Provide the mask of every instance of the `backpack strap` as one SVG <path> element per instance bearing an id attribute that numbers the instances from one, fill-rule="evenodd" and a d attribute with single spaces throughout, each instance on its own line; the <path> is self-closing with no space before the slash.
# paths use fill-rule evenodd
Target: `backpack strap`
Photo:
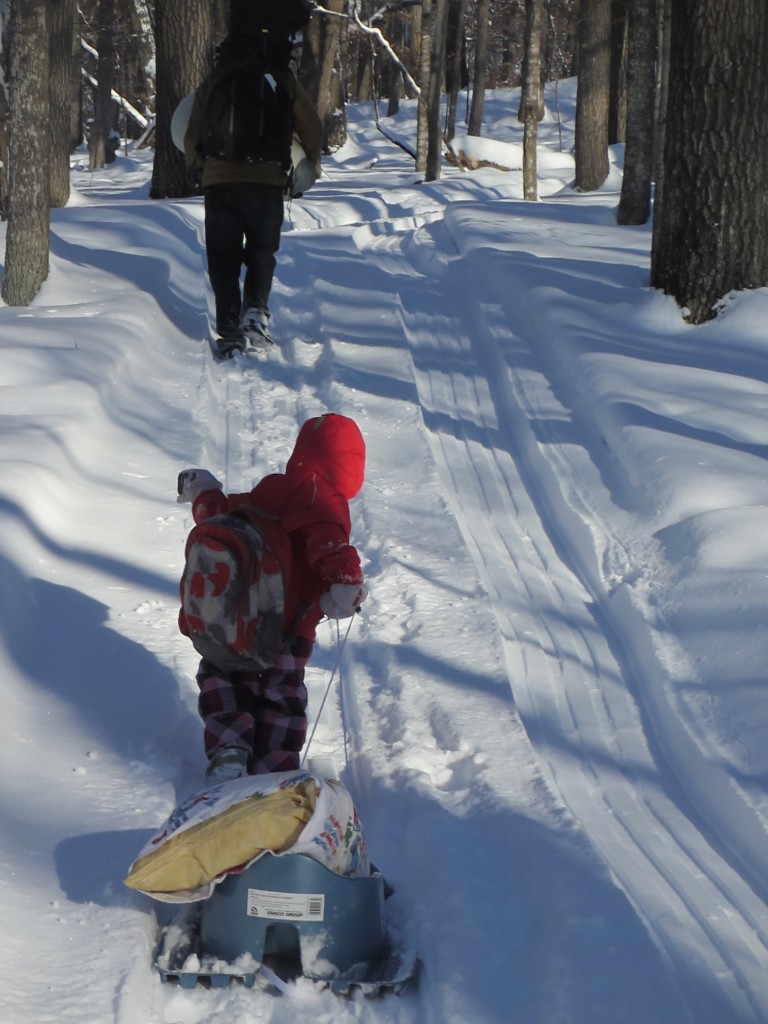
<path id="1" fill-rule="evenodd" d="M 281 526 L 288 535 L 307 526 L 322 522 L 340 523 L 324 514 L 319 514 L 317 509 L 311 507 L 285 517 L 266 512 L 257 506 L 247 505 L 235 511 L 233 515 L 240 515 L 248 521 L 250 515 Z M 283 643 L 292 643 L 303 620 L 312 606 L 312 602 L 299 602 L 294 616 L 283 636 Z"/>
<path id="2" fill-rule="evenodd" d="M 332 523 L 336 525 L 343 526 L 338 520 L 314 508 L 310 508 L 285 516 L 267 512 L 256 505 L 243 505 L 231 514 L 238 515 L 247 520 L 253 516 L 270 523 L 281 526 L 286 533 L 291 534 L 307 526 L 322 522 Z"/>

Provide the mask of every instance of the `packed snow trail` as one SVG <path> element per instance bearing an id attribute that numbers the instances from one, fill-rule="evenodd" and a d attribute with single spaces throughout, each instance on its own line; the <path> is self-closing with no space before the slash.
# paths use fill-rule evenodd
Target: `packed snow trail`
<path id="1" fill-rule="evenodd" d="M 392 409 L 410 412 L 414 398 L 435 469 L 435 494 L 424 479 L 413 499 L 418 529 L 424 530 L 432 505 L 446 502 L 488 597 L 502 640 L 506 676 L 511 685 L 505 716 L 499 716 L 498 691 L 487 710 L 470 684 L 478 629 L 473 622 L 469 652 L 462 643 L 462 604 L 484 600 L 485 594 L 456 595 L 450 609 L 456 650 L 438 629 L 442 669 L 430 679 L 431 701 L 406 715 L 408 670 L 401 665 L 403 641 L 418 633 L 423 646 L 431 615 L 439 614 L 441 594 L 429 610 L 409 601 L 407 573 L 394 574 L 394 591 L 374 590 L 361 645 L 349 655 L 355 695 L 347 702 L 356 756 L 349 767 L 370 825 L 387 814 L 386 799 L 379 791 L 393 744 L 442 751 L 442 772 L 429 765 L 430 784 L 474 805 L 478 793 L 509 808 L 509 779 L 504 769 L 520 752 L 491 767 L 477 754 L 495 721 L 524 748 L 527 739 L 516 723 L 515 701 L 552 793 L 562 800 L 617 879 L 673 969 L 665 984 L 654 983 L 654 1020 L 759 1020 L 763 1012 L 761 968 L 765 961 L 764 916 L 750 889 L 670 797 L 645 737 L 642 716 L 633 696 L 629 653 L 619 663 L 611 649 L 623 644 L 578 573 L 586 538 L 528 427 L 532 390 L 549 415 L 564 416 L 542 381 L 520 381 L 521 343 L 498 313 L 496 298 L 467 303 L 466 262 L 460 260 L 442 221 L 414 233 L 411 221 L 349 227 L 354 247 L 320 229 L 311 239 L 289 237 L 292 270 L 325 265 L 315 289 L 319 327 L 334 355 L 314 384 L 326 405 L 361 415 L 364 431 L 383 380 L 396 369 L 397 386 L 384 391 L 395 454 L 389 458 L 374 441 L 375 488 L 385 488 L 387 462 L 397 486 L 397 432 L 418 426 Z M 388 609 L 402 602 L 414 608 L 387 656 L 388 679 L 376 679 L 365 650 L 389 637 L 378 610 L 385 595 Z M 443 692 L 447 673 L 473 692 L 475 731 L 462 710 L 457 729 L 454 702 Z M 356 280 L 353 315 L 365 281 L 366 322 L 344 313 L 344 277 Z M 440 532 L 446 535 L 446 563 L 461 580 L 473 575 L 458 566 L 460 541 L 443 520 Z M 445 965 L 430 965 L 442 978 L 460 969 L 460 950 L 444 949 Z M 577 1011 L 579 986 L 562 983 L 554 1001 Z M 431 991 L 423 1013 L 445 1021 L 448 1007 Z M 536 922 L 541 899 L 527 910 L 512 896 L 511 913 Z M 704 979 L 731 977 L 728 993 L 713 992 Z M 648 995 L 637 992 L 638 1019 L 649 1019 Z M 375 529 L 360 544 L 370 557 L 377 541 Z M 366 522 L 377 514 L 364 497 L 361 514 Z M 501 824 L 497 842 L 504 848 L 512 831 Z M 295 338 L 292 357 L 300 356 L 310 345 Z M 519 439 L 514 449 L 496 443 L 499 437 Z M 420 666 L 420 691 L 429 675 L 427 661 Z M 490 873 L 503 892 L 502 865 Z M 380 735 L 380 752 L 370 746 L 371 729 Z M 471 923 L 461 934 L 459 945 L 471 940 Z M 294 286 L 291 273 L 282 275 L 286 290 Z M 283 324 L 292 321 L 288 307 L 280 310 Z M 490 746 L 501 750 L 506 740 L 498 735 Z M 370 709 L 385 707 L 384 724 Z M 488 650 L 495 645 L 494 629 L 488 629 Z M 483 296 L 481 279 L 469 294 Z M 620 974 L 623 999 L 631 989 Z M 454 916 L 467 922 L 467 905 Z M 356 249 L 362 262 L 351 269 Z M 402 775 L 401 756 L 393 774 Z"/>
<path id="2" fill-rule="evenodd" d="M 399 292 L 400 313 L 412 359 L 422 414 L 445 495 L 488 593 L 504 644 L 510 682 L 523 723 L 550 782 L 602 856 L 672 964 L 683 989 L 691 1021 L 764 1020 L 768 1014 L 768 988 L 765 984 L 768 918 L 762 899 L 722 852 L 712 825 L 695 819 L 658 749 L 636 700 L 638 681 L 632 671 L 653 670 L 650 660 L 638 665 L 634 653 L 642 623 L 613 612 L 609 594 L 595 585 L 597 574 L 583 569 L 594 556 L 589 531 L 610 525 L 584 522 L 584 507 L 572 498 L 601 485 L 595 469 L 554 432 L 548 437 L 536 424 L 569 420 L 536 363 L 535 300 L 515 278 L 523 258 L 514 255 L 503 268 L 496 250 L 494 265 L 461 251 L 449 231 L 462 229 L 449 209 L 445 222 L 403 238 L 402 247 L 412 263 L 412 279 L 425 270 L 431 277 Z M 385 249 L 391 267 L 396 246 L 390 233 L 366 243 L 369 250 Z M 426 312 L 437 307 L 430 289 L 440 294 L 440 313 L 427 318 Z M 527 337 L 516 336 L 516 319 Z"/>
<path id="3" fill-rule="evenodd" d="M 345 773 L 363 816 L 373 857 L 398 890 L 388 913 L 404 941 L 429 950 L 417 991 L 382 1006 L 369 1002 L 355 1008 L 361 1019 L 436 1022 L 497 1020 L 506 986 L 518 992 L 521 1020 L 535 1016 L 583 1018 L 602 1005 L 608 1014 L 619 998 L 632 1001 L 639 1021 L 652 1009 L 655 1021 L 686 1019 L 680 1002 L 633 911 L 609 881 L 545 787 L 517 717 L 491 611 L 457 527 L 452 524 L 421 417 L 417 375 L 411 367 L 401 318 L 391 312 L 399 300 L 392 276 L 358 248 L 369 229 L 350 228 L 330 228 L 286 236 L 273 307 L 284 345 L 269 357 L 216 364 L 204 355 L 202 393 L 210 412 L 203 438 L 203 462 L 222 469 L 228 488 L 242 488 L 289 456 L 298 423 L 322 406 L 356 416 L 368 441 L 370 474 L 362 496 L 354 505 L 355 540 L 367 559 L 372 591 L 362 620 L 348 642 L 344 662 L 344 715 L 326 707 L 313 752 L 343 762 L 342 727 L 347 725 L 350 761 Z M 311 711 L 317 708 L 336 653 L 325 635 L 308 675 Z M 611 971 L 589 971 L 579 963 L 586 928 L 591 939 L 610 947 Z M 464 987 L 468 950 L 510 948 L 510 960 L 502 980 L 492 957 L 472 962 L 473 985 Z M 402 473 L 402 437 L 417 441 L 424 472 L 413 485 Z M 283 295 L 298 294 L 320 263 L 324 273 L 295 314 Z M 415 555 L 427 539 L 442 552 L 438 577 Z M 174 1014 L 201 1000 L 203 994 L 175 992 L 170 999 Z M 241 1005 L 241 994 L 204 994 L 218 1005 Z M 580 878 L 576 888 L 555 881 L 562 876 Z M 299 337 L 294 321 L 314 325 Z M 492 926 L 486 911 L 490 905 L 500 908 Z M 645 988 L 651 976 L 655 995 L 649 1004 Z M 637 972 L 637 950 L 643 949 L 644 972 Z M 359 302 L 365 302 L 366 321 L 360 326 Z M 345 1020 L 346 1008 L 336 1007 L 334 1019 Z M 489 760 L 485 748 L 505 752 Z M 486 651 L 483 665 L 477 665 L 477 650 Z"/>
<path id="4" fill-rule="evenodd" d="M 283 346 L 268 357 L 217 364 L 203 351 L 200 396 L 206 409 L 200 461 L 220 469 L 230 490 L 243 488 L 288 457 L 299 422 L 324 407 L 355 416 L 369 441 L 369 481 L 355 507 L 355 540 L 368 559 L 372 595 L 345 652 L 343 707 L 319 725 L 316 752 L 340 760 L 343 727 L 351 758 L 344 774 L 359 804 L 373 853 L 399 893 L 390 912 L 404 939 L 430 949 L 418 989 L 385 1010 L 400 1022 L 494 1021 L 499 1009 L 499 974 L 493 960 L 474 962 L 472 987 L 464 985 L 467 949 L 511 948 L 505 983 L 520 995 L 519 1019 L 609 1020 L 620 1001 L 624 1021 L 759 1022 L 765 1011 L 761 970 L 766 961 L 762 904 L 689 817 L 649 743 L 635 696 L 629 645 L 587 572 L 592 538 L 563 494 L 586 493 L 595 483 L 589 461 L 574 462 L 550 443 L 545 457 L 530 424 L 567 419 L 519 335 L 494 273 L 477 273 L 467 288 L 467 268 L 430 196 L 419 228 L 412 217 L 315 226 L 286 235 L 273 304 Z M 278 1022 L 283 1012 L 270 995 L 231 993 L 165 993 L 164 1019 L 186 1019 L 192 1006 L 236 1010 L 253 1005 Z M 324 637 L 309 676 L 311 707 L 317 707 L 334 658 L 332 641 Z M 399 438 L 416 433 L 424 472 L 416 486 L 403 479 Z M 383 1009 L 372 1003 L 332 1008 L 316 993 L 306 1009 L 376 1021 Z M 444 568 L 424 577 L 417 553 L 426 536 Z M 500 909 L 495 925 L 472 911 L 491 905 Z"/>
<path id="5" fill-rule="evenodd" d="M 665 568 L 653 543 L 652 467 L 636 468 L 601 404 L 590 410 L 595 381 L 576 355 L 580 338 L 599 338 L 604 310 L 619 311 L 628 346 L 645 356 L 664 313 L 652 308 L 646 334 L 633 334 L 642 304 L 647 231 L 616 231 L 611 193 L 522 204 L 516 175 L 446 173 L 444 182 L 416 186 L 398 151 L 365 126 L 307 200 L 290 208 L 272 303 L 278 349 L 267 358 L 214 364 L 207 345 L 209 310 L 199 199 L 158 204 L 146 200 L 151 154 L 137 154 L 102 173 L 77 172 L 74 202 L 52 215 L 52 271 L 39 300 L 28 310 L 2 310 L 4 487 L 0 649 L 4 683 L 0 859 L 4 921 L 0 1017 L 10 1023 L 138 1024 L 384 1024 L 762 1024 L 768 1017 L 765 900 L 757 877 L 765 839 L 738 786 L 722 799 L 723 770 L 695 748 L 668 700 L 641 589 Z M 121 886 L 128 865 L 148 836 L 204 773 L 191 646 L 176 632 L 177 584 L 190 510 L 174 504 L 175 475 L 185 466 L 206 465 L 234 490 L 285 464 L 302 421 L 326 408 L 356 417 L 368 442 L 368 479 L 353 507 L 353 539 L 363 554 L 371 595 L 343 650 L 341 680 L 324 709 L 311 754 L 336 760 L 360 810 L 373 859 L 396 889 L 389 911 L 392 927 L 424 960 L 419 985 L 399 998 L 342 1000 L 308 985 L 287 998 L 242 988 L 186 991 L 161 983 L 150 963 L 160 909 Z M 333 631 L 323 625 L 308 676 L 312 719 L 338 656 Z"/>

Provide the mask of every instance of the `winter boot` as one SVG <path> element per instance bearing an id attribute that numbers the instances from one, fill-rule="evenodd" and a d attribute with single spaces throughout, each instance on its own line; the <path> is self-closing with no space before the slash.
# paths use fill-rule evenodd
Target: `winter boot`
<path id="1" fill-rule="evenodd" d="M 267 347 L 273 343 L 268 326 L 270 315 L 267 309 L 263 307 L 252 307 L 247 309 L 243 315 L 241 325 L 241 331 L 253 346 L 263 348 Z"/>
<path id="2" fill-rule="evenodd" d="M 210 759 L 206 774 L 207 782 L 216 783 L 234 780 L 242 776 L 246 771 L 249 753 L 245 748 L 232 746 L 224 746 L 215 751 Z"/>

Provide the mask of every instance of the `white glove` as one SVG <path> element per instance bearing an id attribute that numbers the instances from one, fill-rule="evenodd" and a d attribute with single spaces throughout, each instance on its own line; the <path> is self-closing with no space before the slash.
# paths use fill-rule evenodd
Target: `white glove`
<path id="1" fill-rule="evenodd" d="M 335 583 L 331 585 L 330 590 L 322 595 L 319 603 L 324 614 L 330 618 L 338 619 L 347 618 L 354 615 L 368 595 L 368 589 L 362 584 L 351 584 Z"/>
<path id="2" fill-rule="evenodd" d="M 204 469 L 189 469 L 179 472 L 177 486 L 178 496 L 177 503 L 193 503 L 203 492 L 211 490 L 222 490 L 223 485 L 208 471 Z"/>

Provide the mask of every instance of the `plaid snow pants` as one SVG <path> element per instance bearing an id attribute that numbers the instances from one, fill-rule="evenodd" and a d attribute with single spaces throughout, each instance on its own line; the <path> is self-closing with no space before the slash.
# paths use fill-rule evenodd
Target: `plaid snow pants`
<path id="1" fill-rule="evenodd" d="M 307 694 L 304 682 L 305 669 L 313 647 L 310 641 L 301 636 L 283 646 L 274 667 L 260 672 L 248 671 L 224 672 L 203 659 L 196 674 L 199 691 L 198 710 L 204 722 L 204 748 L 209 759 L 221 746 L 238 746 L 250 750 L 248 766 L 249 775 L 294 770 L 300 768 L 300 753 L 305 741 L 307 726 L 306 716 Z"/>

